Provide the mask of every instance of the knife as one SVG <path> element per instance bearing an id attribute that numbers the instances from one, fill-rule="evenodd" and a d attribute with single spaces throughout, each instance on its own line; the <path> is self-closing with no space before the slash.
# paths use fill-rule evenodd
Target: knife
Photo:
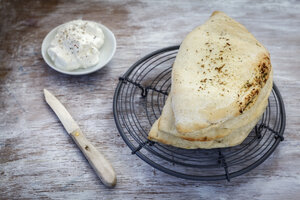
<path id="1" fill-rule="evenodd" d="M 63 125 L 65 129 L 72 138 L 86 158 L 104 185 L 110 188 L 114 187 L 116 184 L 116 175 L 114 170 L 108 160 L 91 144 L 85 136 L 80 129 L 78 125 L 60 101 L 52 94 L 46 89 L 44 89 L 44 93 L 45 99 L 48 104 L 52 109 L 60 120 Z"/>

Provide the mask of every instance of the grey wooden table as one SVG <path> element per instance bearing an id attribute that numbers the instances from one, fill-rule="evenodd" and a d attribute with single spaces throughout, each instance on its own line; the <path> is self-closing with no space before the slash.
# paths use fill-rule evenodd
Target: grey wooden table
<path id="1" fill-rule="evenodd" d="M 0 199 L 244 199 L 300 199 L 300 39 L 300 1 L 294 1 L 176 1 L 73 1 L 9 1 L 1 0 L 0 5 L 0 127 Z M 197 182 L 176 178 L 156 170 L 132 154 L 120 136 L 115 126 L 112 109 L 113 94 L 119 77 L 139 58 L 159 48 L 179 44 L 188 32 L 205 21 L 214 10 L 221 10 L 245 25 L 269 50 L 274 71 L 274 80 L 279 88 L 284 100 L 287 116 L 287 122 L 285 134 L 285 141 L 281 143 L 272 156 L 261 165 L 252 171 L 231 181 Z M 93 74 L 75 77 L 61 74 L 48 67 L 41 57 L 40 49 L 43 38 L 51 29 L 60 24 L 78 18 L 97 21 L 109 27 L 116 35 L 118 46 L 113 60 L 104 68 Z M 93 144 L 110 159 L 118 175 L 118 182 L 116 188 L 108 189 L 103 186 L 63 128 L 60 122 L 44 101 L 42 91 L 44 87 L 51 90 L 66 106 Z"/>

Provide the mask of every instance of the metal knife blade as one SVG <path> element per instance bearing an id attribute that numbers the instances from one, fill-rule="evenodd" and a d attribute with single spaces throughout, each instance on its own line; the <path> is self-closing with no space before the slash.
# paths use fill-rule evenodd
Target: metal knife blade
<path id="1" fill-rule="evenodd" d="M 78 124 L 76 122 L 69 113 L 61 102 L 51 93 L 46 89 L 44 89 L 44 94 L 46 101 L 52 109 L 56 114 L 60 120 L 67 132 L 70 134 L 79 128 Z"/>

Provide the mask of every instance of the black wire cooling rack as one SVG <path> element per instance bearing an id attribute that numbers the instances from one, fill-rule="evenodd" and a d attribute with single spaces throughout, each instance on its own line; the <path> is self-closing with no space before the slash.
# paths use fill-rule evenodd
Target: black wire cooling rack
<path id="1" fill-rule="evenodd" d="M 137 61 L 119 80 L 114 97 L 113 108 L 116 125 L 122 137 L 131 150 L 136 155 L 149 164 L 157 169 L 169 174 L 182 178 L 202 181 L 207 180 L 218 180 L 227 179 L 228 181 L 232 178 L 243 174 L 255 168 L 268 158 L 282 140 L 286 121 L 284 105 L 278 89 L 273 83 L 273 89 L 269 99 L 269 103 L 267 108 L 261 119 L 242 144 L 234 147 L 205 150 L 201 149 L 190 150 L 178 148 L 153 142 L 147 139 L 147 135 L 152 125 L 160 115 L 165 101 L 171 86 L 171 68 L 179 48 L 179 46 L 171 46 L 173 47 L 164 48 L 154 52 Z"/>

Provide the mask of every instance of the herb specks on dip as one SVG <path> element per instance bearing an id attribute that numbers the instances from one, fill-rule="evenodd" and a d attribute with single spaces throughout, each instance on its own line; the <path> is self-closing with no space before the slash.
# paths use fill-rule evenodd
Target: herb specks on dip
<path id="1" fill-rule="evenodd" d="M 96 65 L 99 61 L 100 50 L 104 42 L 104 35 L 102 30 L 97 23 L 91 21 L 79 20 L 75 20 L 65 24 L 57 30 L 57 33 L 51 43 L 47 51 L 48 54 L 56 66 L 65 70 L 70 71 L 75 70 L 81 68 L 87 68 Z"/>

